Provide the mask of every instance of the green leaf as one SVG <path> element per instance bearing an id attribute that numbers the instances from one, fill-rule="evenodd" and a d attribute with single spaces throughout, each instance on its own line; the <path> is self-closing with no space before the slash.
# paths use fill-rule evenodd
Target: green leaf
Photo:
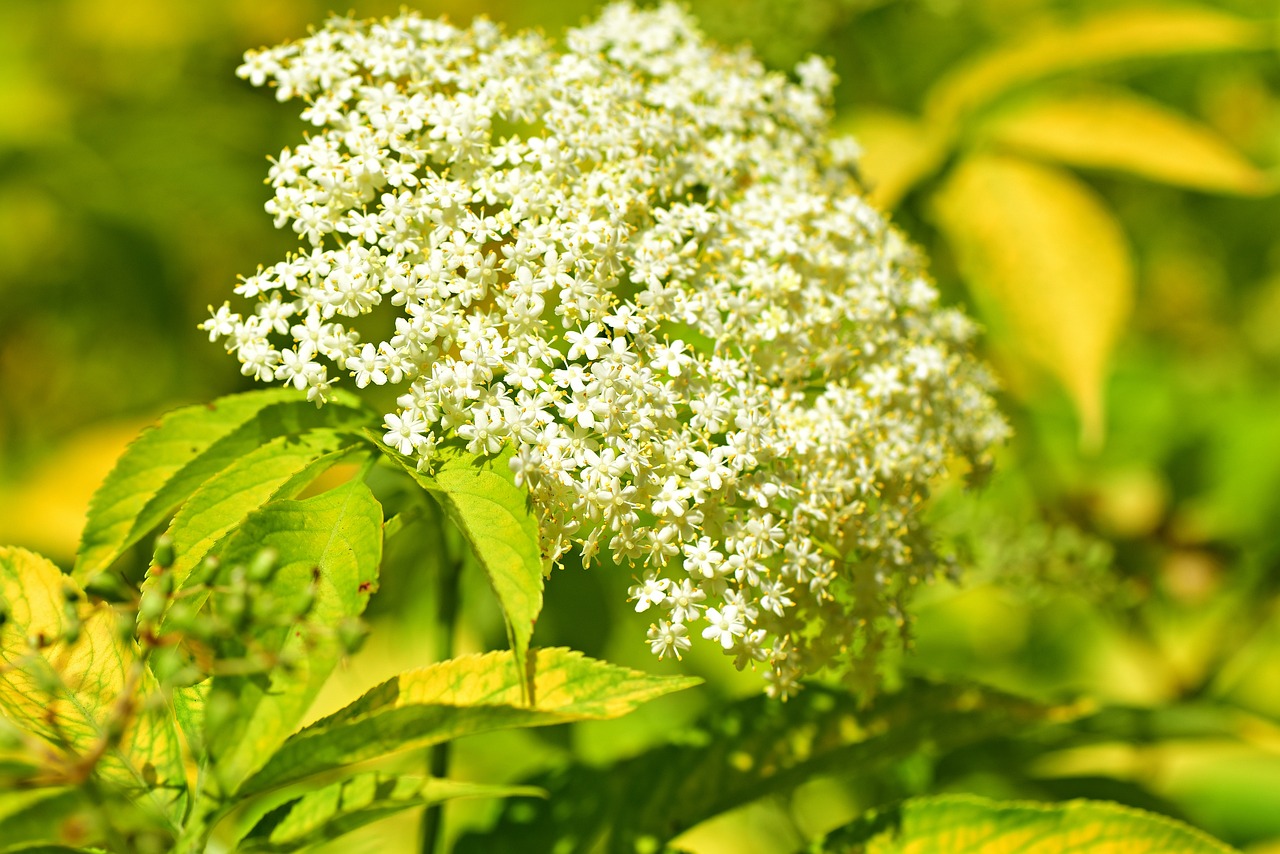
<path id="1" fill-rule="evenodd" d="M 548 568 L 542 553 L 539 526 L 526 491 L 516 485 L 508 464 L 512 453 L 509 447 L 494 458 L 474 456 L 455 444 L 438 448 L 434 471 L 426 473 L 416 470 L 415 463 L 374 438 L 375 442 L 417 482 L 440 501 L 449 517 L 463 534 L 486 573 L 504 616 L 516 667 L 521 674 L 527 670 L 530 639 L 541 607 L 544 573 Z"/>
<path id="2" fill-rule="evenodd" d="M 548 802 L 509 808 L 491 830 L 460 839 L 456 852 L 587 851 L 632 852 L 644 846 L 652 851 L 701 822 L 764 797 L 784 795 L 819 776 L 836 775 L 875 782 L 885 779 L 892 764 L 926 751 L 939 754 L 1030 725 L 1078 714 L 1073 707 L 1052 707 L 974 687 L 915 682 L 900 692 L 881 696 L 872 707 L 862 710 L 854 696 L 813 685 L 785 704 L 762 696 L 712 710 L 694 729 L 677 734 L 670 743 L 606 768 L 578 765 L 528 780 L 551 793 Z"/>
<path id="3" fill-rule="evenodd" d="M 946 795 L 908 800 L 894 809 L 875 815 L 827 836 L 822 852 L 864 851 L 868 854 L 911 854 L 946 851 L 973 854 L 1048 854 L 1066 851 L 1122 851 L 1126 854 L 1231 854 L 1234 849 L 1189 826 L 1166 817 L 1109 802 L 1078 800 L 1055 804 L 1000 802 L 968 795 Z"/>
<path id="4" fill-rule="evenodd" d="M 175 589 L 181 589 L 191 572 L 229 532 L 239 527 L 249 513 L 274 499 L 291 497 L 323 471 L 348 456 L 363 444 L 354 435 L 327 429 L 317 429 L 300 435 L 282 435 L 246 454 L 205 481 L 177 513 L 167 531 L 172 540 L 176 559 L 167 572 L 174 573 Z M 144 591 L 157 583 L 158 575 L 152 572 L 143 583 Z"/>
<path id="5" fill-rule="evenodd" d="M 1099 13 L 1075 23 L 1052 23 L 1036 31 L 1019 30 L 1016 39 L 998 46 L 953 70 L 934 86 L 926 106 L 926 116 L 947 126 L 1009 91 L 1055 75 L 1132 60 L 1266 48 L 1268 39 L 1266 29 L 1254 22 L 1214 9 L 1191 6 L 1126 8 Z"/>
<path id="6" fill-rule="evenodd" d="M 248 517 L 220 552 L 224 568 L 250 563 L 263 548 L 275 548 L 280 558 L 266 590 L 283 602 L 311 588 L 315 598 L 307 622 L 329 627 L 362 613 L 376 584 L 382 545 L 382 508 L 362 481 L 356 480 L 304 501 L 276 501 Z M 288 625 L 261 632 L 250 640 L 258 651 L 271 651 L 296 661 L 291 668 L 275 667 L 267 674 L 215 675 L 205 707 L 219 704 L 234 711 L 213 723 L 206 713 L 205 737 L 218 797 L 232 795 L 243 781 L 260 768 L 293 731 L 345 650 L 335 634 L 304 635 Z M 225 660 L 246 654 L 245 638 L 228 637 L 217 643 L 218 657 Z"/>
<path id="7" fill-rule="evenodd" d="M 265 390 L 220 398 L 212 403 L 182 408 L 163 417 L 158 425 L 143 432 L 127 449 L 91 501 L 73 576 L 82 583 L 110 566 L 123 552 L 157 526 L 209 477 L 275 436 L 299 433 L 318 426 L 335 426 L 352 419 L 352 408 L 339 405 L 318 409 L 289 390 Z"/>
<path id="8" fill-rule="evenodd" d="M 286 854 L 336 838 L 366 825 L 406 810 L 459 798 L 486 797 L 537 796 L 544 793 L 529 787 L 486 785 L 415 776 L 398 776 L 373 772 L 359 774 L 316 790 L 282 805 L 263 817 L 236 846 L 236 850 L 248 854 L 255 852 Z"/>
<path id="9" fill-rule="evenodd" d="M 1103 395 L 1112 352 L 1126 324 L 1133 303 L 1134 275 L 1125 236 L 1111 212 L 1092 190 L 1066 171 L 1007 156 L 977 153 L 960 162 L 935 198 L 937 223 L 955 252 L 961 273 L 987 319 L 1006 344 L 1062 382 L 1081 416 L 1083 442 L 1092 447 L 1101 443 L 1104 425 Z"/>
<path id="10" fill-rule="evenodd" d="M 173 819 L 181 815 L 188 794 L 178 733 L 166 709 L 147 703 L 160 689 L 142 661 L 136 643 L 121 636 L 119 615 L 107 603 L 87 604 L 81 591 L 52 563 L 26 550 L 0 547 L 0 597 L 9 618 L 0 629 L 0 711 L 16 725 L 48 743 L 71 776 L 86 770 Z M 71 607 L 81 628 L 72 643 L 66 639 Z"/>
<path id="11" fill-rule="evenodd" d="M 420 748 L 467 735 L 499 729 L 550 725 L 588 719 L 606 719 L 622 716 L 648 700 L 700 683 L 692 677 L 657 677 L 590 659 L 576 652 L 559 648 L 538 650 L 531 661 L 535 704 L 525 704 L 523 693 L 524 679 L 514 665 L 514 653 L 509 651 L 465 656 L 405 673 L 378 686 L 347 707 L 299 732 L 241 789 L 245 794 L 263 791 L 320 772 L 411 748 Z"/>
<path id="12" fill-rule="evenodd" d="M 39 780 L 47 760 L 43 750 L 30 740 L 16 725 L 3 715 L 0 715 L 0 792 L 29 785 Z"/>
<path id="13" fill-rule="evenodd" d="M 176 686 L 171 689 L 171 701 L 176 721 L 193 754 L 199 757 L 206 756 L 203 726 L 205 705 L 209 690 L 209 679 L 195 685 L 185 686 Z"/>
<path id="14" fill-rule="evenodd" d="M 868 197 L 879 209 L 892 210 L 913 186 L 940 167 L 949 149 L 948 141 L 926 124 L 912 117 L 885 109 L 861 108 L 839 121 L 832 133 L 852 135 L 863 152 L 858 162 L 859 170 L 869 189 Z"/>
<path id="15" fill-rule="evenodd" d="M 1250 195 L 1266 193 L 1274 189 L 1268 177 L 1213 131 L 1155 102 L 1123 91 L 1092 91 L 1039 98 L 1003 112 L 983 126 L 983 137 L 1021 153 L 1074 166 L 1123 171 L 1154 180 L 1195 189 Z"/>
<path id="16" fill-rule="evenodd" d="M 43 843 L 86 842 L 83 835 L 87 828 L 80 817 L 88 805 L 80 790 L 72 787 L 54 787 L 0 792 L 0 853 Z"/>

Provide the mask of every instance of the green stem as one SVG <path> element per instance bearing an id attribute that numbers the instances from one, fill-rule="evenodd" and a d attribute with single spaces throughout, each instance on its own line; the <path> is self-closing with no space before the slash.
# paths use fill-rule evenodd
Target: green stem
<path id="1" fill-rule="evenodd" d="M 462 566 L 462 550 L 465 546 L 450 536 L 449 523 L 442 520 L 439 545 L 443 553 L 436 580 L 437 604 L 433 625 L 435 632 L 432 644 L 435 661 L 443 661 L 452 657 L 454 636 L 458 615 L 459 585 Z M 442 801 L 427 807 L 422 816 L 420 847 L 421 854 L 437 854 L 443 842 L 444 806 Z M 442 778 L 448 775 L 450 759 L 450 742 L 444 741 L 429 748 L 428 773 L 432 778 Z"/>

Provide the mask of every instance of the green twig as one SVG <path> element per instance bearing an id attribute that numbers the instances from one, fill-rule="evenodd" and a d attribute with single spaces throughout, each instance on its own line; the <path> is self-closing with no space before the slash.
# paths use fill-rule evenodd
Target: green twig
<path id="1" fill-rule="evenodd" d="M 448 523 L 442 519 L 438 544 L 442 553 L 436 579 L 437 605 L 433 621 L 434 635 L 432 642 L 433 656 L 438 663 L 453 656 L 453 642 L 458 613 L 459 587 L 463 556 L 461 543 L 450 542 L 447 529 Z M 425 809 L 421 823 L 420 851 L 424 854 L 435 854 L 440 851 L 443 840 L 443 803 L 435 803 Z M 428 773 L 432 778 L 442 778 L 448 775 L 450 759 L 450 742 L 444 741 L 429 748 Z"/>

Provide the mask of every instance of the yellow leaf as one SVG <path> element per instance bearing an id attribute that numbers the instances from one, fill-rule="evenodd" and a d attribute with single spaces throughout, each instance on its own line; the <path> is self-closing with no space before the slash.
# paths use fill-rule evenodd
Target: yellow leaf
<path id="1" fill-rule="evenodd" d="M 962 275 L 993 326 L 1007 337 L 1005 341 L 1059 380 L 1070 394 L 1082 419 L 1082 442 L 1092 446 L 1101 441 L 1103 426 L 1103 392 L 1111 353 L 1130 313 L 1135 282 L 1128 250 L 1120 225 L 1097 195 L 1068 172 L 1002 155 L 974 154 L 957 166 L 935 199 L 938 224 L 955 251 Z"/>
<path id="2" fill-rule="evenodd" d="M 107 603 L 87 604 L 81 591 L 51 562 L 27 550 L 0 547 L 0 598 L 8 618 L 0 628 L 0 712 L 16 726 L 46 741 L 63 763 L 69 783 L 88 772 L 143 801 L 148 800 L 158 813 L 176 819 L 185 805 L 185 775 L 176 729 L 166 709 L 146 706 L 145 701 L 158 692 L 158 685 L 142 662 L 134 642 L 122 639 L 116 611 Z M 73 641 L 66 638 L 70 620 L 69 604 L 81 628 Z"/>
<path id="3" fill-rule="evenodd" d="M 968 795 L 942 795 L 907 800 L 895 811 L 886 815 L 888 828 L 867 841 L 865 848 L 871 854 L 931 854 L 942 851 L 969 854 L 1057 854 L 1061 852 L 1114 852 L 1118 854 L 1231 854 L 1235 850 L 1197 829 L 1164 816 L 1108 802 L 1077 800 L 1061 803 L 1001 802 Z"/>
<path id="4" fill-rule="evenodd" d="M 1128 60 L 1262 48 L 1269 46 L 1265 29 L 1252 21 L 1211 9 L 1188 6 L 1179 8 L 1128 8 L 1098 14 L 1074 24 L 1052 23 L 1036 31 L 1019 33 L 1016 41 L 1004 43 L 957 68 L 936 84 L 928 101 L 926 114 L 946 125 L 1013 89 L 1054 75 Z"/>
<path id="5" fill-rule="evenodd" d="M 1120 170 L 1166 183 L 1198 189 L 1243 194 L 1262 194 L 1273 189 L 1266 175 L 1210 129 L 1149 100 L 1122 91 L 1097 91 L 1041 98 L 1001 113 L 983 127 L 983 137 L 1019 152 L 1080 167 Z"/>
<path id="6" fill-rule="evenodd" d="M 912 117 L 889 110 L 864 109 L 839 122 L 834 129 L 835 134 L 852 134 L 863 151 L 859 164 L 860 170 L 870 189 L 869 198 L 879 208 L 891 211 L 918 181 L 932 173 L 941 163 L 947 150 L 945 141 L 937 137 L 928 127 Z"/>

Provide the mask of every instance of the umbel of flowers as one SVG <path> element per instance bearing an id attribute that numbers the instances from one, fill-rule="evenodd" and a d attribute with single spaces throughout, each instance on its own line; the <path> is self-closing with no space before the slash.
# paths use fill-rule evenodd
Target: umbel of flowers
<path id="1" fill-rule="evenodd" d="M 643 11 L 618 3 L 555 46 L 536 33 L 509 34 L 483 18 L 465 29 L 410 13 L 373 23 L 337 17 L 303 40 L 248 54 L 239 75 L 304 104 L 301 116 L 316 129 L 271 163 L 268 212 L 299 235 L 299 250 L 239 282 L 240 312 L 224 303 L 203 326 L 258 380 L 291 383 L 320 405 L 337 382 L 395 387 L 402 391 L 385 419 L 386 441 L 427 468 L 439 443 L 452 439 L 485 456 L 512 447 L 511 467 L 534 498 L 547 552 L 558 559 L 575 546 L 587 565 L 601 553 L 634 572 L 634 607 L 653 616 L 648 640 L 656 655 L 680 655 L 699 637 L 744 664 L 762 664 L 770 693 L 787 696 L 805 675 L 836 664 L 867 682 L 879 653 L 904 624 L 902 596 L 937 568 L 919 512 L 929 484 L 957 456 L 978 465 L 1007 431 L 989 396 L 990 379 L 965 349 L 974 329 L 959 312 L 942 309 L 914 251 L 864 199 L 852 170 L 855 145 L 826 138 L 833 76 L 825 62 L 810 58 L 789 77 L 765 71 L 749 54 L 710 46 L 678 6 Z"/>

